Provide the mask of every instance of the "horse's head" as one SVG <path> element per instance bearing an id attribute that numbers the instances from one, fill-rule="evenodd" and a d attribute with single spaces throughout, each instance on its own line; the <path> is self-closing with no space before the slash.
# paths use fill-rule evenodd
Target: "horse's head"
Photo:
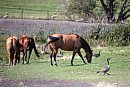
<path id="1" fill-rule="evenodd" d="M 92 54 L 93 56 L 92 50 L 88 52 L 87 50 L 85 57 L 86 58 L 88 63 L 91 63 L 92 61 Z"/>

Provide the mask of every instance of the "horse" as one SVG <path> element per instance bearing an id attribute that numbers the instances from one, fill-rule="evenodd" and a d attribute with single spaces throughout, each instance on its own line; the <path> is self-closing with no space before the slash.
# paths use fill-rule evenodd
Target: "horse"
<path id="1" fill-rule="evenodd" d="M 23 49 L 19 51 L 22 52 L 23 52 L 23 65 L 25 60 L 27 65 L 29 62 L 32 51 L 34 48 L 35 53 L 38 58 L 40 57 L 40 53 L 38 52 L 36 48 L 34 39 L 33 38 L 28 36 L 29 35 L 24 35 L 19 39 L 19 43 L 25 47 L 26 48 L 28 49 Z M 27 51 L 29 51 L 28 59 L 27 57 Z"/>
<path id="2" fill-rule="evenodd" d="M 50 58 L 51 60 L 51 64 L 53 67 L 53 63 L 52 59 L 54 56 L 54 61 L 56 66 L 58 66 L 56 62 L 56 56 L 58 52 L 59 47 L 61 50 L 69 51 L 73 51 L 73 53 L 71 61 L 71 65 L 73 65 L 73 61 L 76 54 L 77 52 L 78 54 L 81 58 L 84 63 L 86 64 L 86 63 L 80 51 L 81 47 L 82 48 L 84 49 L 86 54 L 85 56 L 87 60 L 88 63 L 91 63 L 92 59 L 92 55 L 93 55 L 92 51 L 89 45 L 86 41 L 86 40 L 82 38 L 82 37 L 77 34 L 66 35 L 64 34 L 51 34 L 53 35 L 49 35 L 48 38 L 47 42 L 44 48 L 44 52 L 46 52 L 46 47 L 47 47 L 49 46 L 51 50 Z"/>
<path id="3" fill-rule="evenodd" d="M 20 49 L 24 48 L 19 42 L 17 37 L 15 36 L 9 36 L 6 41 L 6 48 L 8 56 L 9 67 L 11 65 L 16 65 L 17 61 L 18 61 L 19 64 L 20 62 L 20 58 L 19 53 L 20 55 Z"/>

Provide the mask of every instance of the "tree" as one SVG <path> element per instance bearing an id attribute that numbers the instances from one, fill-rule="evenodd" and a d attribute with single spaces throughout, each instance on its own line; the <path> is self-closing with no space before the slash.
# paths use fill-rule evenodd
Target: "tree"
<path id="1" fill-rule="evenodd" d="M 105 4 L 104 0 L 100 0 L 101 3 L 104 9 L 105 13 L 107 17 L 107 22 L 110 23 L 115 21 L 114 10 L 114 1 L 116 0 L 109 0 L 107 3 L 109 4 Z"/>
<path id="2" fill-rule="evenodd" d="M 79 15 L 85 20 L 88 18 L 86 17 L 90 14 L 93 14 L 92 10 L 95 8 L 96 4 L 96 0 L 70 0 L 67 6 L 67 14 L 72 15 L 70 14 L 74 14 L 74 13 Z"/>
<path id="3" fill-rule="evenodd" d="M 124 0 L 124 2 L 119 13 L 119 15 L 116 22 L 118 23 L 119 21 L 123 21 L 126 20 L 129 16 L 130 18 L 130 2 L 127 1 L 129 0 Z"/>
<path id="4" fill-rule="evenodd" d="M 111 23 L 115 22 L 115 13 L 117 10 L 121 9 L 117 18 L 117 21 L 116 22 L 118 22 L 126 20 L 129 16 L 130 18 L 130 14 L 128 14 L 130 11 L 130 2 L 127 0 L 123 0 L 123 4 L 122 4 L 121 8 L 119 8 L 119 4 L 120 4 L 122 3 L 118 3 L 116 2 L 121 2 L 121 0 L 101 0 L 100 1 L 104 9 L 105 13 L 107 17 L 107 22 L 110 23 Z M 106 1 L 106 3 L 104 2 Z"/>

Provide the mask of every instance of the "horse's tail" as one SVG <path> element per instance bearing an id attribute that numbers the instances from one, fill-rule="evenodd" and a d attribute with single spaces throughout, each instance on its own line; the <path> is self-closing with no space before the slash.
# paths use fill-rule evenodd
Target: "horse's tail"
<path id="1" fill-rule="evenodd" d="M 32 45 L 34 49 L 35 53 L 38 58 L 40 57 L 40 54 L 36 48 L 35 42 L 33 38 L 30 38 L 30 39 L 32 43 Z"/>
<path id="2" fill-rule="evenodd" d="M 51 43 L 49 42 L 45 44 L 47 45 L 44 46 L 44 48 L 42 48 L 42 52 L 43 50 L 45 54 L 48 54 L 48 52 L 46 52 L 46 47 Z"/>
<path id="3" fill-rule="evenodd" d="M 11 42 L 11 48 L 14 49 L 14 42 L 12 37 Z"/>
<path id="4" fill-rule="evenodd" d="M 58 37 L 50 36 L 52 35 L 48 36 L 47 42 L 45 46 L 44 47 L 43 49 L 42 47 L 42 52 L 43 50 L 45 54 L 48 54 L 48 52 L 46 52 L 46 48 L 49 44 L 58 40 L 60 39 Z"/>

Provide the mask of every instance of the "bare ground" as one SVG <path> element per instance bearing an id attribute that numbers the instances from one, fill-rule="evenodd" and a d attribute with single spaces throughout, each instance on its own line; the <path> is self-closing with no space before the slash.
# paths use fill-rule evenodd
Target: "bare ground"
<path id="1" fill-rule="evenodd" d="M 3 80 L 1 80 L 0 83 L 0 87 L 94 87 L 94 84 L 92 84 L 85 82 L 74 81 L 68 80 L 40 80 L 36 79 L 30 80 L 16 80 L 12 79 L 14 80 L 5 79 Z"/>

